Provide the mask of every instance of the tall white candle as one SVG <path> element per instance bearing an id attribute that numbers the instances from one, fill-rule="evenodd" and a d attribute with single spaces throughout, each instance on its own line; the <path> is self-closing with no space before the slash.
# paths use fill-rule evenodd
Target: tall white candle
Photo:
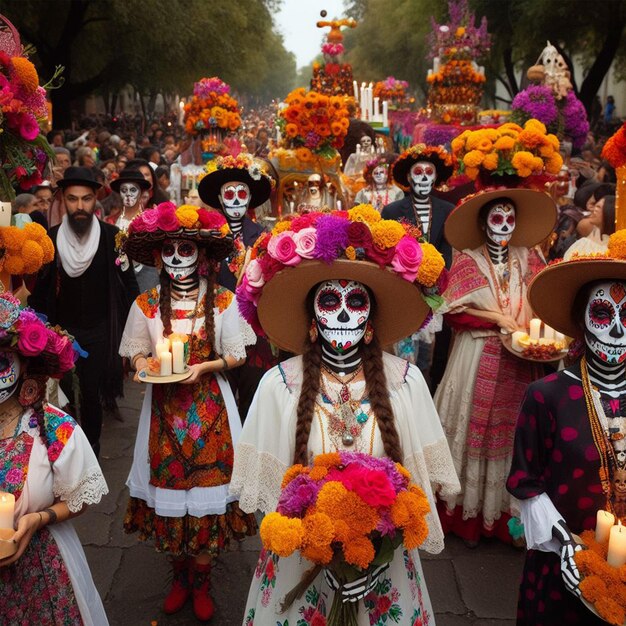
<path id="1" fill-rule="evenodd" d="M 597 520 L 595 534 L 596 541 L 600 543 L 608 542 L 611 528 L 614 526 L 615 518 L 613 514 L 604 510 L 597 510 Z"/>
<path id="2" fill-rule="evenodd" d="M 439 71 L 440 67 L 440 58 L 438 57 L 434 57 L 433 62 L 433 70 L 436 74 Z"/>
<path id="3" fill-rule="evenodd" d="M 172 342 L 172 367 L 173 373 L 178 374 L 183 373 L 185 369 L 184 348 L 184 344 L 181 340 L 175 339 Z"/>
<path id="4" fill-rule="evenodd" d="M 382 109 L 383 109 L 382 115 L 383 119 L 382 118 L 383 127 L 387 127 L 389 126 L 388 117 L 388 101 L 384 100 L 386 101 L 383 101 Z"/>
<path id="5" fill-rule="evenodd" d="M 373 119 L 377 121 L 379 121 L 380 115 L 380 108 L 379 106 L 380 102 L 380 98 L 375 96 L 374 101 L 374 115 Z"/>
<path id="6" fill-rule="evenodd" d="M 626 529 L 618 519 L 618 525 L 611 528 L 609 539 L 607 560 L 608 564 L 614 567 L 620 567 L 626 563 Z"/>
<path id="7" fill-rule="evenodd" d="M 373 120 L 374 109 L 373 104 L 373 90 L 372 83 L 370 83 L 370 87 L 368 89 L 368 104 L 369 120 Z"/>
<path id="8" fill-rule="evenodd" d="M 359 99 L 358 86 L 358 85 L 356 80 L 354 80 L 353 83 L 354 97 L 358 104 Z"/>
<path id="9" fill-rule="evenodd" d="M 168 351 L 163 351 L 160 355 L 160 376 L 168 376 L 172 374 L 172 354 Z"/>
<path id="10" fill-rule="evenodd" d="M 156 346 L 156 350 L 155 350 L 157 358 L 160 358 L 160 354 L 165 351 L 169 351 L 170 347 L 170 342 L 168 338 L 163 338 L 163 339 L 157 342 Z"/>
<path id="11" fill-rule="evenodd" d="M 336 203 L 336 209 L 340 211 L 342 210 L 342 204 L 340 200 L 337 200 Z"/>
<path id="12" fill-rule="evenodd" d="M 364 83 L 361 87 L 360 92 L 360 98 L 359 102 L 361 114 L 361 119 L 366 119 L 367 114 L 366 109 L 366 94 L 365 96 L 366 90 Z"/>
<path id="13" fill-rule="evenodd" d="M 511 336 L 512 346 L 512 348 L 516 350 L 521 352 L 522 350 L 521 346 L 519 342 L 520 338 L 526 334 L 525 332 L 521 331 L 514 331 Z"/>
<path id="14" fill-rule="evenodd" d="M 533 318 L 530 322 L 530 339 L 533 340 L 538 341 L 540 337 L 541 320 L 537 318 Z"/>
<path id="15" fill-rule="evenodd" d="M 15 498 L 13 494 L 2 492 L 0 492 L 0 528 L 7 529 L 14 529 L 14 518 Z"/>
<path id="16" fill-rule="evenodd" d="M 544 324 L 544 338 L 549 341 L 554 341 L 555 337 L 555 330 L 546 324 Z"/>

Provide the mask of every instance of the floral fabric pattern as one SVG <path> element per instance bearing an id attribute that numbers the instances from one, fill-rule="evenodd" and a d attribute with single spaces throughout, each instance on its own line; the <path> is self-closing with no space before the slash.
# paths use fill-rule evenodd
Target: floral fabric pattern
<path id="1" fill-rule="evenodd" d="M 137 304 L 146 317 L 150 319 L 156 318 L 159 313 L 159 305 L 160 293 L 159 288 L 155 287 L 139 295 L 136 300 Z M 215 289 L 214 306 L 218 309 L 218 313 L 222 313 L 230 304 L 234 296 L 233 292 L 221 286 Z M 182 309 L 172 308 L 172 319 L 183 319 L 187 316 L 189 312 Z"/>
<path id="2" fill-rule="evenodd" d="M 14 495 L 17 501 L 21 495 L 28 473 L 30 455 L 33 443 L 33 439 L 31 435 L 26 432 L 22 432 L 16 438 L 10 437 L 6 439 L 0 440 L 0 491 L 4 491 Z"/>
<path id="3" fill-rule="evenodd" d="M 278 556 L 266 549 L 262 549 L 259 558 L 255 572 L 255 578 L 260 580 L 259 592 L 261 593 L 261 602 L 264 607 L 268 606 L 274 588 L 276 584 L 276 576 L 278 560 Z"/>
<path id="4" fill-rule="evenodd" d="M 17 563 L 0 569 L 0 614 L 3 624 L 36 624 L 43 626 L 71 625 L 76 626 L 83 624 L 69 576 L 58 547 L 49 531 L 44 528 L 34 535 L 26 550 Z"/>
<path id="5" fill-rule="evenodd" d="M 48 451 L 48 457 L 51 463 L 57 460 L 61 453 L 65 445 L 71 436 L 77 424 L 72 417 L 64 412 L 47 404 L 44 411 L 45 433 Z"/>
<path id="6" fill-rule="evenodd" d="M 397 588 L 392 586 L 392 582 L 391 578 L 381 577 L 373 590 L 363 600 L 365 606 L 369 613 L 370 626 L 383 626 L 392 622 L 399 624 L 403 614 L 402 608 L 399 603 L 400 595 Z"/>

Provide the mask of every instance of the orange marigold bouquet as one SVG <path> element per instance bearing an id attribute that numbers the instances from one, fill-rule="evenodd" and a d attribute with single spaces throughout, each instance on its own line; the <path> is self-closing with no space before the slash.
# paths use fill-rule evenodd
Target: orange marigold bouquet
<path id="1" fill-rule="evenodd" d="M 238 101 L 229 94 L 230 86 L 216 77 L 202 79 L 194 84 L 194 94 L 184 108 L 185 131 L 191 135 L 198 135 L 201 131 L 217 128 L 234 131 L 241 127 L 241 120 Z"/>
<path id="2" fill-rule="evenodd" d="M 618 131 L 607 140 L 603 148 L 601 156 L 614 168 L 623 167 L 626 163 L 626 122 Z"/>
<path id="3" fill-rule="evenodd" d="M 544 174 L 556 175 L 564 163 L 559 151 L 560 144 L 556 135 L 547 133 L 545 125 L 535 119 L 530 119 L 522 127 L 513 123 L 506 123 L 496 128 L 487 128 L 474 131 L 466 130 L 451 142 L 452 151 L 459 163 L 459 171 L 475 181 L 481 176 L 489 176 L 494 184 L 500 176 L 515 176 L 521 178 Z"/>
<path id="4" fill-rule="evenodd" d="M 308 161 L 313 160 L 313 154 L 326 158 L 334 158 L 336 150 L 342 147 L 348 130 L 349 122 L 349 115 L 343 96 L 329 96 L 313 91 L 307 91 L 303 88 L 298 88 L 290 93 L 285 100 L 287 106 L 281 110 L 276 122 L 283 136 L 285 147 L 297 150 L 303 160 Z"/>
<path id="5" fill-rule="evenodd" d="M 392 560 L 395 549 L 402 543 L 408 549 L 415 549 L 423 543 L 429 533 L 425 516 L 430 509 L 426 494 L 412 482 L 410 474 L 403 466 L 386 458 L 375 458 L 362 453 L 336 452 L 316 456 L 311 467 L 294 465 L 285 474 L 277 511 L 266 516 L 261 524 L 260 533 L 264 547 L 279 556 L 286 557 L 299 550 L 304 557 L 316 565 L 286 597 L 285 608 L 301 595 L 323 569 L 328 584 L 336 591 L 327 626 L 357 626 L 358 599 L 365 597 Z"/>

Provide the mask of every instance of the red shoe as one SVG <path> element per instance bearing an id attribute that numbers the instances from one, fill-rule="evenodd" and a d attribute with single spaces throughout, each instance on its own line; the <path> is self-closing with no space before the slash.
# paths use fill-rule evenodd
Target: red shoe
<path id="1" fill-rule="evenodd" d="M 173 575 L 172 586 L 167 596 L 164 601 L 163 610 L 166 614 L 172 614 L 181 610 L 191 594 L 191 587 L 189 579 L 189 563 L 187 559 L 182 560 L 172 560 Z"/>
<path id="2" fill-rule="evenodd" d="M 207 621 L 211 619 L 215 611 L 214 603 L 209 594 L 210 586 L 210 578 L 211 564 L 201 564 L 193 563 L 193 607 L 196 618 L 201 621 Z"/>

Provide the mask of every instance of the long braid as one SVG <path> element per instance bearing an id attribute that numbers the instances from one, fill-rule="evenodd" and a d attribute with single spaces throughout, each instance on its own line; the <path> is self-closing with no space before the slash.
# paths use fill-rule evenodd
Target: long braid
<path id="1" fill-rule="evenodd" d="M 295 441 L 294 464 L 300 463 L 304 465 L 308 464 L 307 447 L 310 434 L 316 399 L 321 385 L 321 366 L 322 358 L 321 343 L 318 339 L 315 343 L 308 343 L 302 357 L 303 363 L 303 374 L 301 391 L 298 403 Z"/>
<path id="2" fill-rule="evenodd" d="M 215 357 L 215 337 L 214 314 L 216 279 L 216 270 L 214 264 L 210 263 L 207 275 L 207 285 L 204 300 L 205 330 L 207 339 L 210 343 L 211 347 L 211 359 Z"/>
<path id="3" fill-rule="evenodd" d="M 172 325 L 171 320 L 172 316 L 171 297 L 171 280 L 165 269 L 162 269 L 160 275 L 160 292 L 159 307 L 161 319 L 164 329 L 164 336 L 167 337 L 172 334 Z"/>
<path id="4" fill-rule="evenodd" d="M 401 443 L 395 424 L 395 419 L 389 397 L 389 393 L 383 364 L 382 351 L 375 335 L 371 343 L 362 345 L 362 356 L 368 397 L 380 431 L 386 455 L 394 461 L 402 463 L 403 459 Z"/>

